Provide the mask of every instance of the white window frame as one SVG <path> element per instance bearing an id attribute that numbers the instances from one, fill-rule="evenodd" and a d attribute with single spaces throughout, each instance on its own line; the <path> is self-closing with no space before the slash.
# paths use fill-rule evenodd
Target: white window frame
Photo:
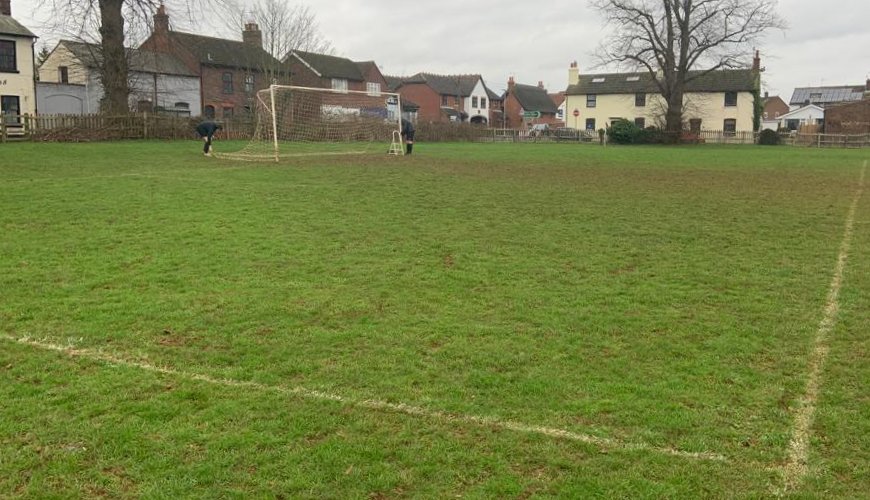
<path id="1" fill-rule="evenodd" d="M 381 95 L 381 84 L 377 82 L 367 82 L 367 91 L 368 95 L 377 96 Z"/>
<path id="2" fill-rule="evenodd" d="M 348 80 L 341 78 L 332 78 L 331 82 L 332 84 L 332 89 L 341 92 L 348 92 Z"/>

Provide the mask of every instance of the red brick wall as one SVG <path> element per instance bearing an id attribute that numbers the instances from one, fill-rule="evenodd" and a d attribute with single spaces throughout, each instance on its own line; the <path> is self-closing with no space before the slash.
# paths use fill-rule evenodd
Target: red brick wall
<path id="1" fill-rule="evenodd" d="M 399 92 L 403 99 L 407 99 L 415 103 L 420 106 L 418 113 L 418 121 L 423 122 L 434 122 L 447 121 L 441 111 L 441 96 L 435 92 L 432 88 L 427 85 L 421 84 L 405 84 L 400 87 Z M 453 99 L 450 100 L 452 105 Z"/>
<path id="2" fill-rule="evenodd" d="M 770 120 L 774 120 L 790 111 L 789 107 L 780 97 L 770 97 L 764 107 L 763 114 L 764 112 L 763 119 Z"/>
<path id="3" fill-rule="evenodd" d="M 856 102 L 827 108 L 825 112 L 825 133 L 834 134 L 870 134 L 870 98 L 865 100 Z"/>

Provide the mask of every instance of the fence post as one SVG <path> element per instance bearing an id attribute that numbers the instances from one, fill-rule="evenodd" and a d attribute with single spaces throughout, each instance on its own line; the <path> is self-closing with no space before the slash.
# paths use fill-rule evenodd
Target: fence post
<path id="1" fill-rule="evenodd" d="M 0 142 L 5 143 L 7 142 L 7 133 L 5 120 L 3 118 L 1 114 L 0 116 Z"/>

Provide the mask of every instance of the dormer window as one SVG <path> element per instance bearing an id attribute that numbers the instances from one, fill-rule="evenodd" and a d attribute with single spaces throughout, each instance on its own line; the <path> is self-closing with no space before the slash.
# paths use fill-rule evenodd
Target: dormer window
<path id="1" fill-rule="evenodd" d="M 606 81 L 606 78 L 602 77 L 597 77 L 592 79 L 592 83 L 602 83 Z"/>
<path id="2" fill-rule="evenodd" d="M 640 78 L 639 76 L 630 76 L 626 78 L 627 83 L 628 82 L 637 82 L 641 79 Z"/>

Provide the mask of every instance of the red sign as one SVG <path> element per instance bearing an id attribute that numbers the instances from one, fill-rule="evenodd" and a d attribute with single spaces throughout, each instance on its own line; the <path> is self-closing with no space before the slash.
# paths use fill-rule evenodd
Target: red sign
<path id="1" fill-rule="evenodd" d="M 575 109 L 573 112 L 573 116 L 575 117 L 579 117 L 580 113 L 578 109 Z"/>

